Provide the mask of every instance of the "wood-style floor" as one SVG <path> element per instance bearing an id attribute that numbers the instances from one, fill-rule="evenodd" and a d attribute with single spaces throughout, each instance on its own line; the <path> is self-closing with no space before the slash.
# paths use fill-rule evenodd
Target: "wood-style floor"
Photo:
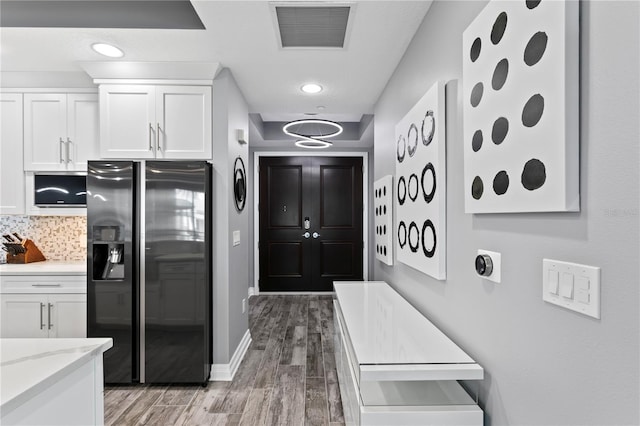
<path id="1" fill-rule="evenodd" d="M 199 386 L 156 386 L 146 385 L 107 387 L 105 391 L 105 425 L 112 425 L 303 425 L 342 425 L 344 420 L 335 364 L 333 340 L 333 312 L 331 296 L 254 296 L 249 299 L 249 324 L 253 341 L 232 382 L 210 382 L 206 388 Z"/>

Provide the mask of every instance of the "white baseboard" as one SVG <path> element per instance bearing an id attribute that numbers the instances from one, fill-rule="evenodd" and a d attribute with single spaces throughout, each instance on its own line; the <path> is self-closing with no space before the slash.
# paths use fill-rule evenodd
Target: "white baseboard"
<path id="1" fill-rule="evenodd" d="M 249 287 L 248 290 L 248 297 L 250 297 L 258 294 L 258 293 L 255 287 Z"/>
<path id="2" fill-rule="evenodd" d="M 213 364 L 211 370 L 210 381 L 232 381 L 238 369 L 240 364 L 244 357 L 252 341 L 249 329 L 247 330 L 236 349 L 229 364 Z"/>

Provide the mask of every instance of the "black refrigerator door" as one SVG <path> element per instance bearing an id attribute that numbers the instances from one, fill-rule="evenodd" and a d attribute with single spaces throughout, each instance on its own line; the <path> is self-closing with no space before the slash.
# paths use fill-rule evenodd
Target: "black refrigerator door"
<path id="1" fill-rule="evenodd" d="M 208 380 L 210 365 L 211 337 L 211 306 L 210 205 L 211 165 L 200 161 L 147 161 L 145 169 L 144 234 L 144 290 L 144 383 L 203 383 Z"/>
<path id="2" fill-rule="evenodd" d="M 139 380 L 139 296 L 136 261 L 137 255 L 137 225 L 136 212 L 137 163 L 126 161 L 90 161 L 88 166 L 87 187 L 87 337 L 112 337 L 114 342 L 113 347 L 104 353 L 104 374 L 106 383 L 131 383 Z"/>

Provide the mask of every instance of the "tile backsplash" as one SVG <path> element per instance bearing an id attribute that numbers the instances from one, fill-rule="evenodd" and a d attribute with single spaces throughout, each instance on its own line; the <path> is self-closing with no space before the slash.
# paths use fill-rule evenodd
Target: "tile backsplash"
<path id="1" fill-rule="evenodd" d="M 87 225 L 86 216 L 32 216 L 10 215 L 0 215 L 0 235 L 16 232 L 22 237 L 32 239 L 48 260 L 67 261 L 82 261 L 86 259 L 87 233 L 86 235 Z M 0 249 L 0 262 L 6 262 L 6 253 Z"/>

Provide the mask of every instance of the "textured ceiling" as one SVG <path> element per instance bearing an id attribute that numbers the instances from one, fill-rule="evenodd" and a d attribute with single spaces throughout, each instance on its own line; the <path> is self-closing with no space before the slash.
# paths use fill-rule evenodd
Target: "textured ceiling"
<path id="1" fill-rule="evenodd" d="M 61 75 L 70 72 L 82 72 L 80 62 L 106 60 L 89 48 L 91 44 L 99 41 L 115 44 L 126 52 L 122 61 L 147 61 L 212 62 L 231 70 L 249 105 L 250 112 L 262 114 L 264 120 L 283 121 L 308 117 L 307 112 L 338 121 L 360 121 L 362 115 L 372 113 L 375 103 L 404 53 L 430 6 L 431 1 L 376 1 L 328 2 L 331 6 L 348 4 L 351 8 L 348 30 L 344 48 L 281 48 L 274 7 L 292 2 L 243 1 L 213 1 L 192 1 L 193 7 L 206 29 L 56 28 L 0 28 L 0 69 L 4 72 L 22 73 L 27 77 L 29 72 L 57 72 Z M 304 82 L 315 81 L 324 87 L 323 92 L 315 95 L 304 94 L 299 90 Z M 301 7 L 328 3 L 303 1 L 293 3 Z M 121 3 L 128 8 L 137 1 L 127 1 Z"/>

